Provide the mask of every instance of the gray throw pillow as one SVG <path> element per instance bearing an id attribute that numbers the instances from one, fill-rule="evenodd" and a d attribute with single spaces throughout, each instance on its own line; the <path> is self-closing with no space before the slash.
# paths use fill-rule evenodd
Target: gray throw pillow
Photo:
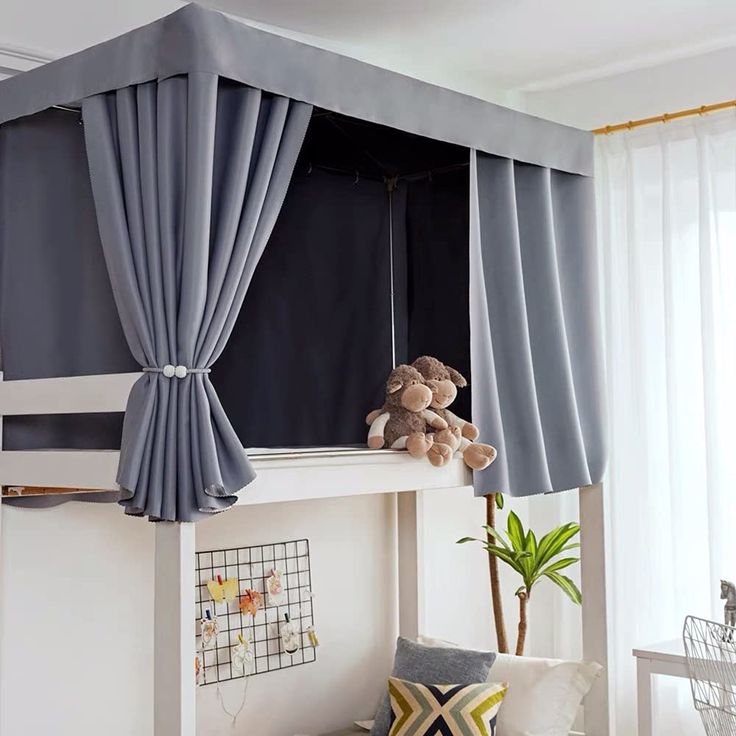
<path id="1" fill-rule="evenodd" d="M 440 648 L 426 646 L 399 636 L 391 676 L 412 682 L 435 685 L 450 684 L 460 684 L 464 685 L 485 682 L 496 655 L 495 653 L 455 648 Z M 391 723 L 391 709 L 389 696 L 387 690 L 377 711 L 371 736 L 388 736 Z"/>

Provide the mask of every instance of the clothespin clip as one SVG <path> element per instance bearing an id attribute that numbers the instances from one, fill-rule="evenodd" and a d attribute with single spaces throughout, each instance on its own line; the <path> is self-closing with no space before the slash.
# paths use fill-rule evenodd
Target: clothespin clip
<path id="1" fill-rule="evenodd" d="M 309 626 L 306 632 L 310 643 L 313 648 L 319 647 L 319 640 L 317 636 L 313 626 Z"/>

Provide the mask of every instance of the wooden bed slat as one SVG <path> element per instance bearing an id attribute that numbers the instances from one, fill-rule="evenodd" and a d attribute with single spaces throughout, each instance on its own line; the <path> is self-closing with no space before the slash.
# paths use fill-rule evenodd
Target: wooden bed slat
<path id="1" fill-rule="evenodd" d="M 143 374 L 137 373 L 110 374 L 6 381 L 0 379 L 0 414 L 7 416 L 15 415 L 66 414 L 113 412 L 121 412 L 125 410 L 130 391 L 134 383 Z"/>
<path id="2" fill-rule="evenodd" d="M 240 493 L 237 503 L 243 505 L 382 493 L 469 486 L 472 482 L 471 474 L 459 456 L 442 468 L 435 468 L 426 461 L 412 459 L 407 453 L 388 450 L 378 452 L 367 450 L 361 451 L 347 450 L 342 454 L 336 451 L 274 454 L 249 453 L 258 477 Z M 116 479 L 120 451 L 108 450 L 30 450 L 0 452 L 0 485 L 7 487 L 18 486 L 39 489 L 48 489 L 47 493 L 70 493 L 118 490 Z"/>
<path id="3" fill-rule="evenodd" d="M 67 495 L 84 493 L 87 494 L 102 493 L 109 492 L 104 489 L 74 488 L 52 487 L 28 486 L 2 486 L 2 496 L 11 498 L 20 496 L 27 497 L 47 495 Z"/>

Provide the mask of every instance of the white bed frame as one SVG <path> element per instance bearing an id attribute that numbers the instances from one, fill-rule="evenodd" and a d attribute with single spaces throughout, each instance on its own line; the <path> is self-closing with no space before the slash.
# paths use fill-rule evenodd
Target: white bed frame
<path id="1" fill-rule="evenodd" d="M 424 632 L 422 494 L 433 489 L 470 486 L 471 476 L 459 457 L 440 470 L 392 450 L 354 450 L 334 448 L 300 452 L 248 451 L 258 477 L 238 499 L 237 505 L 246 505 L 378 493 L 396 493 L 398 510 L 399 625 L 402 635 L 412 637 Z M 196 687 L 193 675 L 195 536 L 195 524 L 159 522 L 155 528 L 155 607 L 154 700 L 155 736 L 195 736 Z M 4 381 L 0 373 L 0 430 L 3 416 L 111 412 L 124 412 L 130 390 L 141 372 L 64 378 Z M 0 451 L 0 485 L 117 490 L 116 477 L 119 451 Z M 583 648 L 585 658 L 608 665 L 603 501 L 600 485 L 580 488 L 580 516 L 582 528 Z M 586 699 L 584 716 L 586 736 L 609 736 L 608 688 L 604 675 Z"/>

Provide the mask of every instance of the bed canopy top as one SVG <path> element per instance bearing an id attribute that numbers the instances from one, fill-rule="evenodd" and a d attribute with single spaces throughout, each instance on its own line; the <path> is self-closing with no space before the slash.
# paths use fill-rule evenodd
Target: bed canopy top
<path id="1" fill-rule="evenodd" d="M 57 105 L 73 104 L 99 93 L 192 72 L 214 74 L 262 90 L 357 118 L 515 160 L 588 176 L 593 172 L 592 136 L 586 132 L 547 121 L 253 27 L 193 3 L 157 21 L 113 39 L 12 78 L 0 84 L 0 124 Z"/>
<path id="2" fill-rule="evenodd" d="M 308 424 L 324 394 L 333 390 L 331 422 L 350 419 L 328 444 L 324 434 L 297 433 L 298 445 L 348 444 L 365 431 L 361 417 L 379 401 L 390 365 L 423 353 L 448 354 L 470 376 L 473 421 L 499 453 L 497 462 L 475 476 L 476 494 L 500 490 L 519 496 L 598 483 L 605 464 L 592 169 L 593 136 L 245 25 L 194 3 L 143 28 L 0 83 L 0 330 L 6 379 L 142 371 L 130 394 L 123 424 L 117 480 L 126 512 L 159 520 L 192 521 L 229 507 L 255 475 L 243 446 L 254 446 L 252 428 L 272 420 L 271 447 L 295 425 L 291 411 Z M 298 171 L 307 154 L 338 161 L 367 142 L 398 162 L 452 162 L 455 175 L 422 188 L 399 167 L 383 169 L 363 188 Z M 293 390 L 303 376 L 288 371 L 296 361 L 311 388 L 306 400 Z M 49 109 L 61 105 L 81 108 L 83 130 L 68 113 Z M 286 347 L 307 333 L 315 337 L 295 353 Z M 29 328 L 24 288 L 35 293 Z M 333 128 L 351 140 L 345 148 L 333 142 Z M 218 359 L 225 372 L 210 381 L 210 368 Z M 243 403 L 238 417 L 227 416 L 234 400 Z M 256 378 L 242 399 L 243 375 Z"/>

